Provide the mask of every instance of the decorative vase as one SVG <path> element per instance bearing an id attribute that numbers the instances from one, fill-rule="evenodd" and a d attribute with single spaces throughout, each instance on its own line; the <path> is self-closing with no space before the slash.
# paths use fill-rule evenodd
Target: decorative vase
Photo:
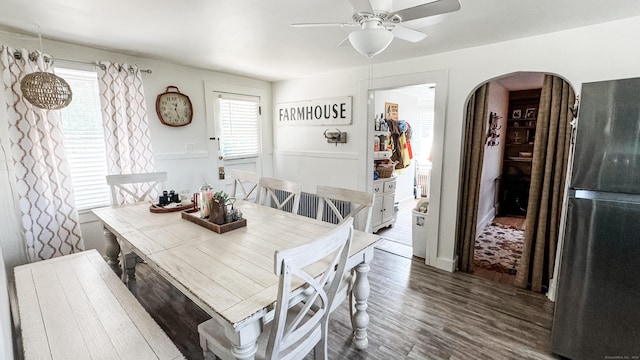
<path id="1" fill-rule="evenodd" d="M 208 203 L 209 207 L 209 221 L 222 226 L 225 222 L 226 214 L 226 207 L 224 203 L 218 200 L 210 199 Z"/>

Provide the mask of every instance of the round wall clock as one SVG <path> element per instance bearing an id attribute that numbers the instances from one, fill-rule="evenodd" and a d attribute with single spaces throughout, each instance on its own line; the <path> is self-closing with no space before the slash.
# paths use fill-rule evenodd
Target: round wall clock
<path id="1" fill-rule="evenodd" d="M 187 95 L 180 93 L 178 87 L 174 86 L 168 86 L 165 92 L 157 96 L 156 103 L 156 112 L 161 122 L 166 125 L 175 127 L 187 125 L 191 123 L 193 115 L 193 110 L 191 102 Z"/>

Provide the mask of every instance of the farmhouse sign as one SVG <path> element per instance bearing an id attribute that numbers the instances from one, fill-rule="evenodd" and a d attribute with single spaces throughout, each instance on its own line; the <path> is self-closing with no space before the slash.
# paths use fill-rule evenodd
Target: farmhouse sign
<path id="1" fill-rule="evenodd" d="M 276 104 L 276 114 L 277 124 L 282 125 L 347 125 L 352 123 L 352 97 L 340 97 L 334 98 Z"/>

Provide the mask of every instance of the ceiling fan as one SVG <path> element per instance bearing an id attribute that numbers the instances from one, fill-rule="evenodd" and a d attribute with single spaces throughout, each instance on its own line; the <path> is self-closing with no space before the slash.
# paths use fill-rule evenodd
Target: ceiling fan
<path id="1" fill-rule="evenodd" d="M 358 26 L 362 29 L 351 32 L 348 38 L 353 47 L 359 52 L 370 58 L 382 52 L 390 44 L 394 37 L 415 43 L 424 39 L 428 34 L 400 25 L 404 22 L 460 10 L 459 0 L 438 0 L 396 11 L 391 11 L 375 9 L 370 0 L 349 0 L 354 10 L 352 22 L 304 23 L 297 23 L 291 24 L 292 27 L 351 26 Z"/>

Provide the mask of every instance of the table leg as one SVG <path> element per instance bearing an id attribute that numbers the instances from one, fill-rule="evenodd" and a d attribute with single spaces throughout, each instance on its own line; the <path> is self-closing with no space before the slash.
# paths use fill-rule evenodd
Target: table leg
<path id="1" fill-rule="evenodd" d="M 242 360 L 254 360 L 257 349 L 257 339 L 262 330 L 261 319 L 255 319 L 239 329 L 234 329 L 232 325 L 223 320 L 224 324 L 215 319 L 211 319 L 198 325 L 198 331 L 200 339 L 200 344 L 202 348 L 205 360 L 212 360 L 221 358 L 228 359 L 231 357 Z M 228 341 L 224 341 L 221 337 L 226 337 Z M 229 342 L 231 346 L 229 349 Z"/>
<path id="2" fill-rule="evenodd" d="M 119 258 L 120 252 L 120 246 L 115 235 L 105 227 L 103 227 L 103 234 L 106 240 L 105 245 L 104 252 L 107 259 L 107 263 L 112 269 L 119 277 L 122 275 L 122 270 L 120 264 Z"/>
<path id="3" fill-rule="evenodd" d="M 237 330 L 237 332 L 232 328 L 225 326 L 225 335 L 231 342 L 233 346 L 231 350 L 231 355 L 238 360 L 254 360 L 257 349 L 257 339 L 262 330 L 259 320 L 248 324 L 241 329 Z"/>
<path id="4" fill-rule="evenodd" d="M 368 307 L 367 302 L 370 292 L 370 285 L 368 279 L 368 274 L 370 267 L 368 262 L 364 262 L 356 266 L 356 276 L 353 289 L 353 295 L 355 299 L 355 311 L 353 315 L 352 320 L 354 335 L 353 341 L 356 348 L 360 350 L 366 349 L 368 345 L 367 327 L 369 323 L 369 316 L 366 311 Z"/>
<path id="5" fill-rule="evenodd" d="M 233 357 L 238 360 L 251 360 L 255 359 L 255 354 L 257 350 L 257 345 L 255 342 L 254 344 L 238 345 L 234 345 L 231 351 Z"/>
<path id="6" fill-rule="evenodd" d="M 136 294 L 137 288 L 136 281 L 135 268 L 139 258 L 135 253 L 131 252 L 126 253 L 121 250 L 122 254 L 123 270 L 122 280 L 127 284 L 127 286 L 132 293 Z"/>

